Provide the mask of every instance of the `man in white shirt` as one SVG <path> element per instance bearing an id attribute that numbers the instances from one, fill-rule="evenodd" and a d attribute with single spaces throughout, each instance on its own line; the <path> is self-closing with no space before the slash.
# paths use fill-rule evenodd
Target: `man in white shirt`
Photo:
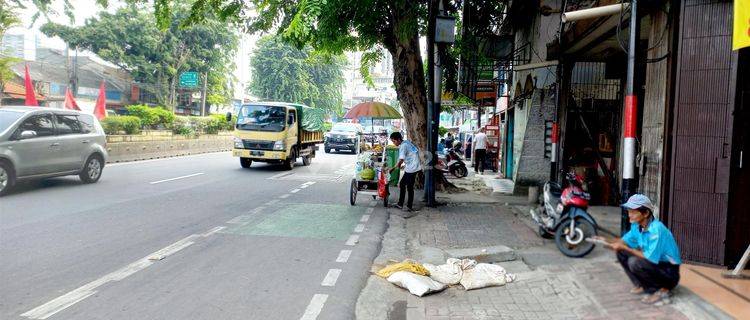
<path id="1" fill-rule="evenodd" d="M 473 148 L 474 160 L 475 166 L 474 164 L 475 173 L 479 173 L 484 174 L 484 162 L 486 157 L 487 137 L 485 133 L 484 134 L 484 129 L 480 129 L 474 136 L 472 148 Z"/>
<path id="2" fill-rule="evenodd" d="M 417 173 L 421 170 L 421 166 L 419 156 L 419 150 L 414 144 L 407 140 L 404 140 L 400 132 L 393 132 L 390 136 L 391 141 L 399 148 L 399 158 L 398 162 L 394 168 L 399 168 L 403 167 L 404 174 L 401 178 L 399 185 L 400 191 L 398 203 L 395 206 L 396 208 L 403 209 L 405 195 L 408 190 L 408 199 L 406 205 L 406 211 L 412 211 L 414 192 L 414 186 Z"/>

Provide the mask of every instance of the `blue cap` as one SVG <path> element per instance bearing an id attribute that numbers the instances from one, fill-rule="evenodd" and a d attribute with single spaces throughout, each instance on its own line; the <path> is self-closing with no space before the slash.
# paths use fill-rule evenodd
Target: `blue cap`
<path id="1" fill-rule="evenodd" d="M 635 210 L 644 207 L 650 209 L 653 213 L 654 207 L 650 199 L 646 196 L 642 194 L 635 194 L 629 198 L 627 202 L 621 205 L 623 208 Z"/>

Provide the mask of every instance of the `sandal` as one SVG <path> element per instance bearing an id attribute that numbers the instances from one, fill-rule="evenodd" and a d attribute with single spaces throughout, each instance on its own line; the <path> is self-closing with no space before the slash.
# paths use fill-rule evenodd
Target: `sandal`
<path id="1" fill-rule="evenodd" d="M 641 300 L 642 303 L 647 304 L 658 306 L 666 305 L 671 303 L 670 295 L 668 291 L 666 292 L 662 291 L 658 291 L 650 295 L 645 296 Z"/>
<path id="2" fill-rule="evenodd" d="M 630 289 L 629 293 L 635 295 L 639 295 L 644 293 L 645 291 L 643 287 L 635 287 L 631 289 Z"/>

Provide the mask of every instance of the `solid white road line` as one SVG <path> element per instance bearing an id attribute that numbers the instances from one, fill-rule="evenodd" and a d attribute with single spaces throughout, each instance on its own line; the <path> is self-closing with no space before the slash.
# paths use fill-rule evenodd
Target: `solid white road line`
<path id="1" fill-rule="evenodd" d="M 152 185 L 161 183 L 166 182 L 182 179 L 188 178 L 201 175 L 205 174 L 203 173 L 194 173 L 196 174 L 192 174 L 168 179 L 151 182 L 149 183 L 152 184 Z"/>
<path id="2" fill-rule="evenodd" d="M 364 231 L 365 225 L 360 223 L 360 224 L 357 225 L 354 230 L 355 233 L 360 233 Z"/>
<path id="3" fill-rule="evenodd" d="M 359 235 L 350 235 L 350 236 L 346 242 L 345 245 L 349 246 L 353 246 L 356 245 L 359 239 Z"/>
<path id="4" fill-rule="evenodd" d="M 329 295 L 323 294 L 315 294 L 311 300 L 300 320 L 315 320 L 321 312 L 324 305 Z"/>
<path id="5" fill-rule="evenodd" d="M 290 194 L 284 194 L 278 197 L 281 199 L 284 199 L 290 196 Z"/>
<path id="6" fill-rule="evenodd" d="M 360 222 L 365 223 L 369 220 L 370 216 L 369 214 L 365 214 L 367 215 L 363 215 L 360 221 Z"/>
<path id="7" fill-rule="evenodd" d="M 224 229 L 223 225 L 212 229 L 203 234 L 199 235 L 193 234 L 157 251 L 150 254 L 145 257 L 69 292 L 40 306 L 39 306 L 20 315 L 30 319 L 45 319 L 79 302 L 96 293 L 97 288 L 109 282 L 120 281 L 129 276 L 152 265 L 156 261 L 161 260 L 193 244 L 195 239 L 200 236 L 207 237 Z"/>
<path id="8" fill-rule="evenodd" d="M 321 284 L 321 286 L 327 286 L 331 287 L 335 286 L 337 280 L 341 272 L 341 269 L 329 269 L 328 273 L 327 274 L 323 280 Z"/>
<path id="9" fill-rule="evenodd" d="M 367 208 L 366 211 L 367 214 L 372 214 L 374 212 L 374 208 L 370 207 L 372 208 Z"/>
<path id="10" fill-rule="evenodd" d="M 341 250 L 339 255 L 336 260 L 336 262 L 342 263 L 346 263 L 348 260 L 352 252 L 352 250 Z"/>
<path id="11" fill-rule="evenodd" d="M 261 212 L 261 211 L 266 209 L 266 207 L 265 206 L 262 206 L 258 207 L 252 210 L 251 213 L 257 213 Z"/>
<path id="12" fill-rule="evenodd" d="M 227 221 L 226 223 L 229 224 L 241 224 L 250 216 L 246 215 L 241 215 Z"/>
<path id="13" fill-rule="evenodd" d="M 296 193 L 302 190 L 298 188 L 299 189 L 294 189 L 289 192 L 293 193 Z"/>
<path id="14" fill-rule="evenodd" d="M 279 202 L 279 200 L 277 199 L 273 199 L 275 200 L 271 200 L 266 203 L 267 206 L 271 206 Z"/>

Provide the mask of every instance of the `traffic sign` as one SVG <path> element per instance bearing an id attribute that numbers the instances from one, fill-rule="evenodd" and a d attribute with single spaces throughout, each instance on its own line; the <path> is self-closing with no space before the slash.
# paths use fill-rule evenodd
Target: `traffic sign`
<path id="1" fill-rule="evenodd" d="M 179 83 L 180 87 L 187 88 L 194 88 L 198 86 L 199 78 L 197 72 L 182 72 L 180 75 L 179 79 Z"/>

